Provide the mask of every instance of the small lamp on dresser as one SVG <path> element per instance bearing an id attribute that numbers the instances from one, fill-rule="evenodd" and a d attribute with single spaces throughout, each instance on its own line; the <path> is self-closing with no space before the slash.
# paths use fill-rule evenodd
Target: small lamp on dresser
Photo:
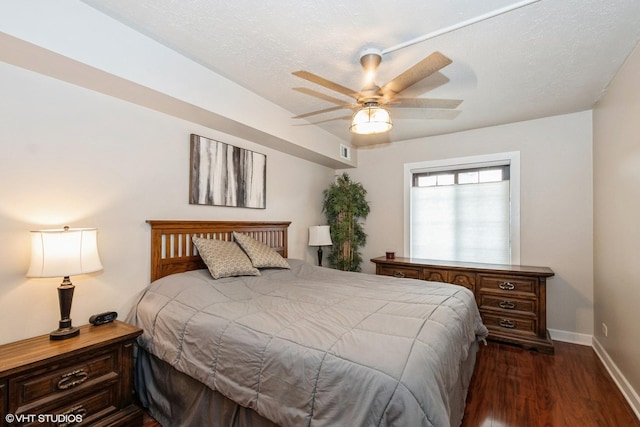
<path id="1" fill-rule="evenodd" d="M 311 226 L 309 229 L 309 246 L 318 246 L 318 265 L 322 267 L 322 259 L 323 255 L 322 246 L 331 246 L 332 242 L 330 234 L 330 228 L 327 224 L 326 226 Z"/>
<path id="2" fill-rule="evenodd" d="M 63 281 L 58 288 L 58 294 L 60 314 L 59 328 L 50 333 L 50 340 L 62 340 L 79 335 L 79 328 L 72 326 L 70 314 L 74 290 L 75 286 L 70 282 L 70 276 L 90 273 L 102 270 L 102 266 L 97 249 L 97 230 L 93 228 L 84 228 L 72 229 L 67 226 L 62 229 L 54 229 L 35 231 L 31 232 L 32 249 L 30 266 L 26 277 L 48 278 L 53 277 L 63 277 Z"/>

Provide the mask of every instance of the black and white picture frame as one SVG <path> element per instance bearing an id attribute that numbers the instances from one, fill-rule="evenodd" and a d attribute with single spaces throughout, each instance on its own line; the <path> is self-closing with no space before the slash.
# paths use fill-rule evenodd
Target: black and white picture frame
<path id="1" fill-rule="evenodd" d="M 266 155 L 193 134 L 191 134 L 190 143 L 190 204 L 241 207 L 262 209 L 266 208 Z"/>

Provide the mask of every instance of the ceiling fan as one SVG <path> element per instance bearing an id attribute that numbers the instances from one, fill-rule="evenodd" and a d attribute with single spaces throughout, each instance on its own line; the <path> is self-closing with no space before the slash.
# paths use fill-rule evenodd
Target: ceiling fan
<path id="1" fill-rule="evenodd" d="M 374 134 L 388 132 L 393 126 L 388 109 L 393 108 L 424 109 L 448 109 L 452 110 L 458 107 L 463 100 L 445 99 L 407 98 L 398 96 L 401 92 L 452 63 L 451 59 L 438 52 L 434 52 L 381 87 L 375 84 L 373 76 L 382 60 L 382 51 L 375 49 L 366 49 L 361 53 L 360 62 L 362 67 L 369 77 L 368 82 L 360 91 L 356 91 L 307 71 L 294 71 L 293 75 L 355 99 L 355 103 L 350 103 L 304 87 L 293 89 L 298 91 L 332 103 L 337 106 L 299 115 L 293 118 L 304 118 L 345 108 L 356 110 L 352 118 L 350 129 L 352 133 L 361 134 Z"/>

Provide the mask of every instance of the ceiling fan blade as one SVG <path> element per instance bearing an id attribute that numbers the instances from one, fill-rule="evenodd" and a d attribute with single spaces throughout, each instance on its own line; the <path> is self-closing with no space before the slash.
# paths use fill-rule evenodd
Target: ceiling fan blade
<path id="1" fill-rule="evenodd" d="M 342 109 L 348 107 L 341 106 L 337 106 L 335 107 L 331 107 L 326 109 L 314 111 L 312 112 L 306 113 L 292 117 L 294 119 L 300 119 L 310 117 L 316 115 L 334 111 Z"/>
<path id="2" fill-rule="evenodd" d="M 455 109 L 464 101 L 453 99 L 444 99 L 422 98 L 395 98 L 387 105 L 391 108 L 422 108 L 445 109 Z"/>
<path id="3" fill-rule="evenodd" d="M 450 79 L 440 72 L 436 72 L 406 89 L 400 94 L 396 94 L 388 91 L 387 96 L 383 96 L 383 102 L 392 102 L 395 96 L 403 96 L 408 98 L 417 97 L 421 97 L 425 94 L 429 93 L 437 88 L 449 83 Z"/>
<path id="4" fill-rule="evenodd" d="M 305 126 L 318 125 L 329 122 L 339 120 L 351 120 L 352 116 L 350 115 L 348 116 L 336 117 L 323 120 L 320 121 L 308 122 L 295 125 L 293 126 Z"/>
<path id="5" fill-rule="evenodd" d="M 353 107 L 354 105 L 333 97 L 324 94 L 308 88 L 302 87 L 294 87 L 293 90 L 330 102 L 344 107 L 349 108 Z"/>
<path id="6" fill-rule="evenodd" d="M 315 74 L 305 71 L 296 71 L 291 74 L 329 89 L 343 94 L 353 98 L 357 98 L 358 92 L 336 83 L 319 76 Z"/>
<path id="7" fill-rule="evenodd" d="M 420 85 L 422 90 L 425 92 L 433 90 L 449 82 L 450 80 L 449 78 L 440 72 L 435 72 L 423 80 Z M 415 90 L 415 84 L 414 87 Z"/>
<path id="8" fill-rule="evenodd" d="M 402 73 L 382 87 L 381 91 L 385 96 L 399 93 L 419 81 L 438 71 L 448 65 L 453 61 L 439 52 L 434 52 L 413 66 Z"/>
<path id="9" fill-rule="evenodd" d="M 400 109 L 394 111 L 392 114 L 392 119 L 406 119 L 429 120 L 451 120 L 456 118 L 461 112 L 460 110 L 450 110 L 430 109 L 426 110 L 422 109 Z"/>

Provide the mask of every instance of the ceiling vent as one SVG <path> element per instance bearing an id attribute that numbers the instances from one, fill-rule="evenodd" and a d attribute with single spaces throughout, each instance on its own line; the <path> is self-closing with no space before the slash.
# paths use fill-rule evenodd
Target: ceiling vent
<path id="1" fill-rule="evenodd" d="M 340 144 L 340 157 L 347 160 L 351 160 L 351 148 L 342 144 Z"/>

